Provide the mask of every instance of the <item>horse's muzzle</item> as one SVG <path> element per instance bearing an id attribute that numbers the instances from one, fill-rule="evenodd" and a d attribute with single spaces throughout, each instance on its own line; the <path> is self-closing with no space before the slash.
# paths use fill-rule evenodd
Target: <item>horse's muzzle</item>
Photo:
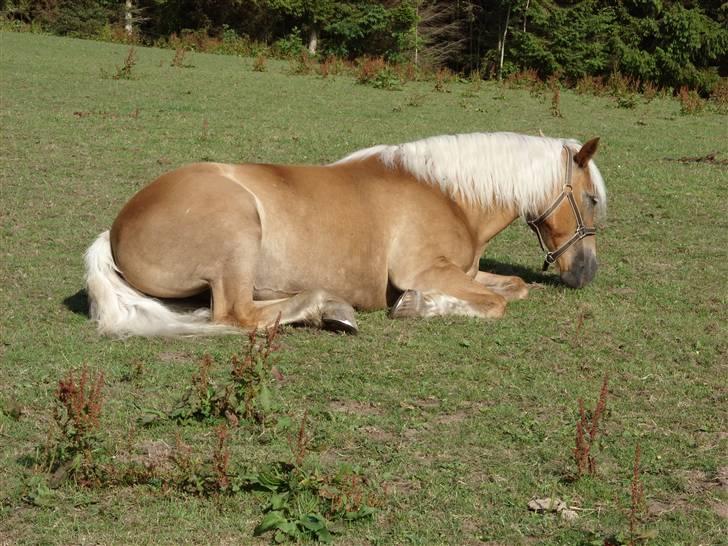
<path id="1" fill-rule="evenodd" d="M 595 276 L 598 268 L 598 264 L 595 254 L 590 250 L 586 250 L 583 248 L 579 248 L 569 266 L 568 270 L 562 270 L 560 277 L 563 282 L 568 286 L 572 288 L 581 288 L 591 282 Z"/>

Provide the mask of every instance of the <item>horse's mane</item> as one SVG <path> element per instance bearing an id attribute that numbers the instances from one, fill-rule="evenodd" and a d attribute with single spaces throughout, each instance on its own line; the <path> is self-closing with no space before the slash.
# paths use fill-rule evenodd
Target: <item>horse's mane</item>
<path id="1" fill-rule="evenodd" d="M 354 152 L 335 163 L 339 163 L 361 160 L 376 156 L 386 165 L 392 168 L 400 167 L 424 182 L 439 186 L 446 194 L 460 197 L 471 203 L 486 207 L 495 206 L 515 206 L 521 215 L 537 214 L 547 205 L 547 201 L 564 182 L 565 166 L 561 154 L 564 143 L 577 152 L 581 144 L 577 141 L 500 132 L 502 133 L 478 133 L 437 136 L 399 145 L 380 145 Z M 597 213 L 603 215 L 606 210 L 606 192 L 603 179 L 594 162 L 590 160 L 589 169 L 598 203 Z"/>

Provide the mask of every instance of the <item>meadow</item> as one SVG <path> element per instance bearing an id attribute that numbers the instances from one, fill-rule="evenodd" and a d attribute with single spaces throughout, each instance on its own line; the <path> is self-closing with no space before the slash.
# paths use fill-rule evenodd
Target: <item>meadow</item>
<path id="1" fill-rule="evenodd" d="M 373 515 L 337 526 L 332 539 L 338 544 L 725 544 L 728 528 L 728 259 L 728 167 L 720 162 L 676 161 L 681 158 L 728 157 L 728 117 L 709 108 L 684 116 L 676 99 L 636 97 L 628 108 L 613 98 L 561 92 L 560 117 L 552 116 L 550 95 L 488 83 L 412 81 L 394 90 L 375 89 L 347 76 L 294 75 L 286 62 L 269 60 L 264 71 L 253 70 L 254 59 L 191 53 L 181 66 L 171 66 L 174 51 L 140 47 L 129 79 L 113 79 L 128 52 L 126 46 L 3 31 L 0 35 L 0 375 L 0 544 L 266 544 L 272 535 L 252 536 L 270 497 L 260 490 L 203 494 L 156 481 L 85 485 L 55 478 L 43 468 L 42 453 L 58 433 L 53 414 L 60 379 L 83 366 L 105 377 L 99 441 L 109 463 L 153 457 L 153 446 L 167 446 L 161 466 L 185 445 L 191 460 L 207 460 L 216 447 L 218 419 L 141 422 L 151 409 L 166 413 L 182 398 L 205 355 L 211 355 L 211 383 L 224 384 L 232 356 L 245 354 L 248 337 L 110 340 L 99 336 L 87 318 L 81 255 L 134 192 L 166 170 L 193 161 L 325 163 L 372 144 L 405 142 L 436 134 L 482 131 L 510 131 L 602 141 L 596 158 L 609 190 L 609 211 L 596 236 L 600 268 L 596 280 L 584 290 L 567 289 L 552 272 L 542 274 L 538 243 L 523 221 L 516 222 L 494 241 L 482 261 L 482 268 L 518 274 L 535 285 L 526 301 L 509 304 L 505 318 L 491 322 L 462 318 L 392 321 L 382 312 L 359 314 L 360 335 L 347 336 L 293 327 L 283 328 L 271 359 L 277 371 L 269 382 L 280 427 L 240 422 L 226 433 L 231 468 L 254 472 L 268 464 L 302 457 L 307 470 L 327 475 L 346 467 L 372 490 Z M 590 418 L 606 373 L 609 379 L 606 405 L 592 453 L 596 466 L 593 475 L 578 476 L 574 455 L 580 398 Z M 578 515 L 574 518 L 528 510 L 529 500 L 546 497 L 561 499 Z M 634 503 L 634 460 L 640 445 L 639 480 L 645 499 Z M 296 429 L 306 416 L 306 453 L 296 452 Z"/>

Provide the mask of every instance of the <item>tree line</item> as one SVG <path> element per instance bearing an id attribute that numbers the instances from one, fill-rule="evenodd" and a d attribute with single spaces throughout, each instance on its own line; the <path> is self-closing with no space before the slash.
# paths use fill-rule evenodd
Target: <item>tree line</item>
<path id="1" fill-rule="evenodd" d="M 614 73 L 664 87 L 687 86 L 708 93 L 720 77 L 728 76 L 728 4 L 721 0 L 257 0 L 0 0 L 0 10 L 6 19 L 35 24 L 50 32 L 81 37 L 96 37 L 111 26 L 124 27 L 142 41 L 151 43 L 174 33 L 195 32 L 265 44 L 286 56 L 308 50 L 312 55 L 351 58 L 377 55 L 393 62 L 406 62 L 429 68 L 445 67 L 467 74 L 477 70 L 485 77 L 500 78 L 519 71 L 533 70 L 543 79 L 554 76 L 573 82 L 584 76 L 608 76 Z"/>

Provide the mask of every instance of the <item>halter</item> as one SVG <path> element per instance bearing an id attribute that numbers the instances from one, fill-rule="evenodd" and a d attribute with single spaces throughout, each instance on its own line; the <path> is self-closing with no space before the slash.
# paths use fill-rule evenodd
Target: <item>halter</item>
<path id="1" fill-rule="evenodd" d="M 534 219 L 527 219 L 527 223 L 537 235 L 542 250 L 546 252 L 545 260 L 541 271 L 546 271 L 550 265 L 554 263 L 562 254 L 576 242 L 588 236 L 595 236 L 596 229 L 585 226 L 582 216 L 576 204 L 573 194 L 573 188 L 571 184 L 573 159 L 573 152 L 567 145 L 563 146 L 567 153 L 567 164 L 564 187 L 561 193 L 556 199 L 541 215 Z M 548 251 L 539 227 L 551 215 L 558 209 L 564 199 L 568 200 L 576 220 L 576 230 L 572 237 L 554 251 Z"/>

